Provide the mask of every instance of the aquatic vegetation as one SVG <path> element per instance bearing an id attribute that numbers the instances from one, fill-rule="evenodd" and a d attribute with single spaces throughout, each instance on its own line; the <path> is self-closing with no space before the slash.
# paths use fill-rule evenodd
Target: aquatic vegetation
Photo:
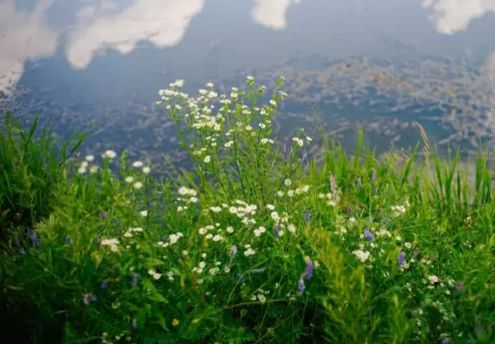
<path id="1" fill-rule="evenodd" d="M 342 147 L 323 138 L 323 156 L 308 159 L 307 152 L 315 142 L 301 130 L 283 144 L 273 138 L 274 115 L 285 97 L 282 77 L 270 93 L 249 76 L 244 86 L 221 93 L 210 83 L 193 95 L 185 93 L 181 79 L 160 92 L 159 104 L 179 128 L 182 146 L 192 162 L 188 170 L 164 171 L 162 177 L 149 174 L 152 164 L 144 158 L 129 161 L 127 153 L 104 150 L 59 166 L 66 177 L 58 181 L 57 200 L 48 216 L 38 221 L 21 247 L 5 243 L 0 265 L 3 300 L 11 318 L 24 326 L 21 332 L 28 338 L 40 340 L 48 329 L 58 329 L 58 341 L 132 342 L 225 342 L 438 343 L 492 343 L 495 339 L 494 327 L 495 283 L 493 279 L 495 202 L 491 194 L 493 186 L 486 156 L 480 153 L 472 172 L 459 163 L 459 155 L 443 161 L 429 152 L 427 161 L 391 152 L 379 159 L 359 135 L 354 154 L 347 154 Z M 20 304 L 35 310 L 27 316 Z M 25 318 L 39 322 L 35 328 Z"/>

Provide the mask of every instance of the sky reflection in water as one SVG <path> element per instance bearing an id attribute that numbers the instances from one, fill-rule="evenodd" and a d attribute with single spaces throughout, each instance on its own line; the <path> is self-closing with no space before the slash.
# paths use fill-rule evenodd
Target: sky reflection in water
<path id="1" fill-rule="evenodd" d="M 249 72 L 268 76 L 270 71 L 283 69 L 284 65 L 300 66 L 298 73 L 306 73 L 307 69 L 323 68 L 334 62 L 364 57 L 394 66 L 406 63 L 419 65 L 425 61 L 445 61 L 456 66 L 462 65 L 495 84 L 495 0 L 404 0 L 238 0 L 99 0 L 0 0 L 0 94 L 12 95 L 29 89 L 17 98 L 27 105 L 22 109 L 41 109 L 46 113 L 59 106 L 58 112 L 75 112 L 71 116 L 107 118 L 112 108 L 129 113 L 137 112 L 138 105 L 150 106 L 156 98 L 156 91 L 176 78 L 183 78 L 195 85 L 211 80 L 226 84 L 240 81 L 239 76 Z M 319 104 L 304 104 L 308 109 Z M 293 79 L 303 80 L 300 74 Z M 324 107 L 329 112 L 337 110 Z"/>

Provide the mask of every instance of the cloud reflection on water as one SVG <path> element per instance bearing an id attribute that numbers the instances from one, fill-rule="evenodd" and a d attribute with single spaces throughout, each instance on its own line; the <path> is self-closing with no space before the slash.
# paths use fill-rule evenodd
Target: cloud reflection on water
<path id="1" fill-rule="evenodd" d="M 15 85 L 24 71 L 25 62 L 51 56 L 56 53 L 58 39 L 65 44 L 62 50 L 71 66 L 76 69 L 85 69 L 97 55 L 109 50 L 114 50 L 124 54 L 132 52 L 139 42 L 147 41 L 159 48 L 171 47 L 179 43 L 186 33 L 194 17 L 198 15 L 210 0 L 87 0 L 70 2 L 66 0 L 32 0 L 33 6 L 28 9 L 20 9 L 18 0 L 0 0 L 0 92 L 4 92 Z M 409 0 L 419 10 L 422 4 L 430 14 L 438 32 L 451 34 L 467 29 L 471 21 L 491 11 L 495 12 L 495 0 Z M 289 10 L 301 7 L 301 12 L 294 13 L 303 20 L 308 20 L 307 8 L 311 8 L 309 0 L 303 6 L 294 6 L 303 0 L 245 0 L 250 7 L 242 16 L 250 16 L 253 22 L 270 29 L 281 30 L 287 27 L 287 14 Z M 334 35 L 329 42 L 342 51 L 357 44 L 352 38 L 358 37 L 361 29 L 368 26 L 351 22 L 354 26 L 350 29 L 346 26 L 336 34 L 329 28 L 321 26 L 320 32 L 324 35 Z M 363 10 L 365 2 L 356 0 L 324 0 L 331 4 L 327 7 L 319 5 L 332 11 L 334 18 L 343 14 L 347 15 Z M 63 3 L 71 26 L 58 27 L 56 23 L 50 21 L 51 9 Z M 391 3 L 398 0 L 382 0 L 372 4 L 375 9 L 389 8 Z M 303 46 L 302 42 L 288 40 L 286 44 Z M 216 13 L 218 22 L 224 13 Z M 234 2 L 236 7 L 239 0 L 224 0 Z M 397 14 L 406 17 L 408 13 L 402 12 Z M 298 21 L 294 27 L 301 27 L 301 22 Z M 349 33 L 349 39 L 340 38 Z M 225 46 L 231 47 L 230 42 L 225 42 Z M 336 25 L 333 20 L 327 26 Z M 232 15 L 225 6 L 227 15 Z M 221 30 L 230 30 L 224 25 Z M 387 17 L 379 20 L 387 21 Z M 347 21 L 348 17 L 342 17 Z"/>
<path id="2" fill-rule="evenodd" d="M 0 92 L 8 92 L 14 86 L 23 74 L 25 61 L 29 59 L 37 59 L 53 55 L 56 49 L 58 35 L 55 31 L 48 27 L 44 21 L 45 13 L 52 4 L 54 0 L 41 0 L 37 2 L 30 13 L 17 10 L 16 5 L 14 0 L 7 0 L 0 3 L 0 45 L 1 49 L 0 58 Z"/>
<path id="3" fill-rule="evenodd" d="M 286 13 L 291 4 L 299 3 L 303 0 L 253 0 L 255 5 L 251 13 L 253 20 L 257 23 L 269 28 L 276 29 L 283 29 L 287 26 L 286 19 Z"/>
<path id="4" fill-rule="evenodd" d="M 145 40 L 160 48 L 176 45 L 182 38 L 192 18 L 201 11 L 205 0 L 138 0 L 120 12 L 108 11 L 110 13 L 97 13 L 95 8 L 91 5 L 83 7 L 79 13 L 80 24 L 70 35 L 66 51 L 67 58 L 74 68 L 83 69 L 88 65 L 96 54 L 107 49 L 114 49 L 125 55 L 134 50 L 138 42 Z"/>
<path id="5" fill-rule="evenodd" d="M 423 6 L 433 11 L 432 18 L 436 26 L 436 30 L 441 33 L 450 34 L 466 30 L 471 22 L 471 21 L 484 15 L 489 12 L 495 12 L 495 0 L 423 0 Z"/>
<path id="6" fill-rule="evenodd" d="M 65 49 L 65 56 L 74 69 L 84 69 L 89 65 L 95 56 L 109 49 L 113 49 L 125 54 L 132 52 L 140 41 L 147 41 L 160 48 L 176 45 L 181 41 L 191 21 L 204 7 L 205 0 L 134 0 L 126 3 L 116 0 L 89 0 L 73 6 L 76 15 L 67 38 Z M 23 75 L 25 62 L 51 56 L 55 54 L 59 37 L 67 27 L 51 27 L 47 21 L 49 9 L 55 4 L 59 3 L 55 0 L 36 0 L 30 12 L 17 8 L 15 0 L 0 0 L 0 45 L 2 49 L 0 56 L 0 92 L 10 92 Z M 288 7 L 303 0 L 254 0 L 252 18 L 258 24 L 275 29 L 282 29 L 286 27 L 286 15 Z"/>

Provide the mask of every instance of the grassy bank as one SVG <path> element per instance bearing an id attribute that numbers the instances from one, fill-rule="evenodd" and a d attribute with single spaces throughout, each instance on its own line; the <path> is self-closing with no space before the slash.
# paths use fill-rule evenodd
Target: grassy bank
<path id="1" fill-rule="evenodd" d="M 284 145 L 272 140 L 272 119 L 285 96 L 282 79 L 270 94 L 249 76 L 244 86 L 220 96 L 210 84 L 193 96 L 183 93 L 180 79 L 160 92 L 160 104 L 180 129 L 183 148 L 190 154 L 191 170 L 170 170 L 159 178 L 152 176 L 150 162 L 132 161 L 110 150 L 85 157 L 73 157 L 63 152 L 57 156 L 59 163 L 41 165 L 56 175 L 48 190 L 38 191 L 45 201 L 34 203 L 25 214 L 16 210 L 21 203 L 8 195 L 17 192 L 21 198 L 29 189 L 15 188 L 11 182 L 1 184 L 2 214 L 13 214 L 26 221 L 22 226 L 6 216 L 1 262 L 2 304 L 12 319 L 3 333 L 24 342 L 178 343 L 203 342 L 233 343 L 268 342 L 391 343 L 493 343 L 495 339 L 494 227 L 495 205 L 491 175 L 485 155 L 481 154 L 473 164 L 460 164 L 456 154 L 449 159 L 436 158 L 429 147 L 426 160 L 391 152 L 378 158 L 359 137 L 354 153 L 348 154 L 337 143 L 325 142 L 322 157 L 309 159 L 305 153 L 314 141 L 301 130 Z M 16 158 L 16 169 L 0 168 L 5 180 L 17 181 L 28 162 Z M 21 134 L 2 150 L 1 160 L 6 162 L 23 143 Z M 19 185 L 34 185 L 35 176 L 28 175 Z M 51 156 L 53 149 L 38 151 L 43 156 Z"/>

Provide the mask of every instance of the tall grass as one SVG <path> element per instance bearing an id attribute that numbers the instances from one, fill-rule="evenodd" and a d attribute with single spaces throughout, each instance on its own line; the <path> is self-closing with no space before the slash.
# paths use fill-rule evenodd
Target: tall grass
<path id="1" fill-rule="evenodd" d="M 57 188 L 61 181 L 65 178 L 64 173 L 65 164 L 69 155 L 75 152 L 82 140 L 73 138 L 58 147 L 50 131 L 46 128 L 38 132 L 38 122 L 39 118 L 35 118 L 30 128 L 26 131 L 12 118 L 10 113 L 6 113 L 1 124 L 0 147 L 0 237 L 7 237 L 6 229 L 16 227 L 31 228 L 42 219 L 49 215 L 58 196 Z"/>
<path id="2" fill-rule="evenodd" d="M 25 129 L 12 117 L 10 113 L 6 113 L 0 126 L 0 250 L 3 255 L 24 255 L 30 247 L 39 247 L 40 239 L 35 227 L 41 221 L 47 218 L 56 206 L 66 185 L 66 169 L 68 160 L 81 144 L 83 135 L 75 135 L 65 142 L 57 142 L 51 132 L 46 128 L 40 130 L 38 126 L 39 118 L 35 118 L 30 128 Z M 0 277 L 2 284 L 0 291 L 0 321 L 2 328 L 0 339 L 8 343 L 39 341 L 30 336 L 35 328 L 40 336 L 49 342 L 55 333 L 48 333 L 45 327 L 52 328 L 53 324 L 39 316 L 36 303 L 24 297 L 18 299 L 14 302 L 8 298 L 8 291 L 5 286 L 7 275 L 5 269 L 6 265 L 1 264 Z M 9 256 L 13 261 L 17 261 L 14 256 Z M 14 268 L 8 273 L 16 273 Z"/>
<path id="3" fill-rule="evenodd" d="M 160 104 L 181 130 L 183 148 L 189 152 L 192 168 L 161 180 L 151 176 L 149 162 L 129 162 L 124 151 L 118 169 L 112 168 L 117 158 L 112 150 L 104 153 L 101 158 L 88 157 L 80 161 L 57 188 L 56 203 L 47 216 L 34 226 L 41 245 L 27 247 L 25 256 L 11 251 L 2 257 L 2 287 L 9 304 L 30 304 L 36 315 L 24 317 L 39 325 L 29 333 L 30 340 L 42 342 L 49 332 L 58 330 L 63 342 L 218 343 L 324 342 L 335 343 L 491 343 L 495 341 L 494 229 L 495 205 L 490 193 L 493 187 L 486 155 L 480 154 L 474 164 L 461 163 L 458 153 L 449 158 L 437 157 L 429 143 L 427 159 L 418 159 L 416 150 L 409 154 L 390 152 L 378 158 L 360 133 L 353 155 L 348 153 L 337 143 L 323 138 L 323 155 L 307 160 L 305 149 L 316 143 L 301 130 L 282 144 L 272 139 L 272 121 L 285 96 L 282 79 L 270 95 L 249 76 L 243 89 L 234 88 L 226 95 L 219 95 L 211 84 L 192 96 L 182 91 L 182 80 L 160 92 Z"/>

